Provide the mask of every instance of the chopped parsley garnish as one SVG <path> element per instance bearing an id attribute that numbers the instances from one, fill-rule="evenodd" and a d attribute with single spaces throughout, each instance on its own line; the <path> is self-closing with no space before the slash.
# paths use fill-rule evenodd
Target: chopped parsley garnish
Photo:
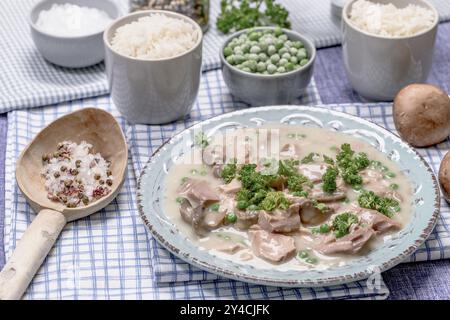
<path id="1" fill-rule="evenodd" d="M 302 197 L 307 198 L 309 194 L 307 191 L 301 191 L 299 192 L 292 192 L 291 194 L 294 196 L 298 197 Z"/>
<path id="2" fill-rule="evenodd" d="M 323 157 L 324 162 L 333 166 L 334 166 L 334 162 L 335 163 L 333 159 L 333 158 L 330 157 L 324 154 Z"/>
<path id="3" fill-rule="evenodd" d="M 208 137 L 203 133 L 205 132 L 199 132 L 194 138 L 195 144 L 200 147 L 205 148 L 209 145 L 209 141 Z"/>
<path id="4" fill-rule="evenodd" d="M 358 186 L 362 185 L 362 178 L 358 172 L 368 167 L 370 163 L 366 153 L 362 152 L 356 154 L 352 149 L 350 145 L 346 143 L 341 145 L 341 149 L 336 157 L 337 163 L 341 171 L 341 175 L 344 181 L 348 184 L 352 186 Z"/>
<path id="5" fill-rule="evenodd" d="M 234 159 L 234 160 L 224 166 L 222 170 L 221 175 L 222 179 L 227 183 L 230 183 L 235 177 L 237 172 L 237 168 L 236 159 Z"/>
<path id="6" fill-rule="evenodd" d="M 229 0 L 221 0 L 220 5 L 221 7 L 221 11 L 217 19 L 216 25 L 217 29 L 226 34 L 227 33 L 258 26 L 276 25 L 282 28 L 290 28 L 290 22 L 288 18 L 289 13 L 284 6 L 275 2 L 275 0 L 243 0 L 239 1 Z"/>
<path id="7" fill-rule="evenodd" d="M 377 195 L 372 191 L 363 191 L 358 198 L 358 203 L 361 207 L 378 211 L 388 217 L 392 217 L 396 211 L 400 211 L 399 202 L 394 199 L 385 197 L 381 197 Z"/>
<path id="8" fill-rule="evenodd" d="M 314 162 L 314 158 L 319 154 L 312 152 L 311 153 L 304 157 L 301 161 L 302 164 L 307 164 L 313 162 Z"/>
<path id="9" fill-rule="evenodd" d="M 327 224 L 323 224 L 318 227 L 315 227 L 311 229 L 311 230 L 313 234 L 319 234 L 317 233 L 323 234 L 327 233 L 331 231 L 331 227 Z"/>
<path id="10" fill-rule="evenodd" d="M 336 168 L 332 167 L 328 167 L 325 173 L 323 174 L 322 179 L 323 180 L 322 189 L 325 192 L 329 193 L 333 193 L 337 188 L 336 179 L 338 175 L 338 171 Z"/>
<path id="11" fill-rule="evenodd" d="M 260 204 L 261 209 L 264 210 L 268 211 L 272 211 L 278 208 L 282 209 L 286 209 L 288 208 L 290 203 L 289 202 L 285 197 L 283 193 L 279 191 L 272 191 L 267 193 L 266 197 L 264 199 Z"/>
<path id="12" fill-rule="evenodd" d="M 304 176 L 299 174 L 300 175 L 293 175 L 288 178 L 287 183 L 288 189 L 292 192 L 299 192 L 303 191 L 303 184 L 309 182 L 309 180 L 308 178 Z"/>
<path id="13" fill-rule="evenodd" d="M 323 212 L 324 210 L 325 212 L 328 208 L 328 206 L 326 204 L 322 203 L 316 203 L 314 206 L 314 207 Z"/>
<path id="14" fill-rule="evenodd" d="M 332 228 L 336 237 L 336 238 L 340 238 L 348 234 L 349 234 L 351 225 L 359 223 L 358 222 L 358 217 L 354 214 L 350 212 L 345 212 L 335 217 L 332 223 Z"/>

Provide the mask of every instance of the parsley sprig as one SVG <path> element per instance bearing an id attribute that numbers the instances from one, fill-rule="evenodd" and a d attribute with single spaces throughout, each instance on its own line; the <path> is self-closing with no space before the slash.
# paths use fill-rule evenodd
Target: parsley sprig
<path id="1" fill-rule="evenodd" d="M 284 28 L 290 28 L 291 25 L 289 19 L 288 21 L 289 12 L 280 4 L 275 3 L 275 0 L 221 0 L 221 12 L 217 19 L 216 25 L 219 30 L 225 34 L 231 32 L 258 26 L 267 26 L 272 25 Z"/>

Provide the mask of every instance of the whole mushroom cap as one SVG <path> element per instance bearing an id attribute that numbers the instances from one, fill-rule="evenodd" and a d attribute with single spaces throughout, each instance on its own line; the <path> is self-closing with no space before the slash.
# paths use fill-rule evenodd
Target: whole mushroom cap
<path id="1" fill-rule="evenodd" d="M 393 114 L 395 126 L 401 137 L 412 145 L 418 147 L 423 147 L 433 145 L 441 142 L 450 135 L 450 99 L 446 92 L 435 86 L 427 84 L 412 84 L 402 89 L 395 97 L 393 107 Z"/>
<path id="2" fill-rule="evenodd" d="M 441 162 L 438 177 L 444 197 L 449 203 L 450 201 L 450 152 L 447 152 L 442 161 Z"/>

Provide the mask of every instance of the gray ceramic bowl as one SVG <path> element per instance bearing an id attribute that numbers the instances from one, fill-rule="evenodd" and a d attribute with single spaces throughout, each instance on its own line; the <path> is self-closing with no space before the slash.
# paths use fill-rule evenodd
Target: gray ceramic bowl
<path id="1" fill-rule="evenodd" d="M 37 49 L 46 60 L 57 65 L 65 67 L 74 68 L 85 67 L 99 63 L 104 59 L 104 49 L 102 37 L 103 31 L 88 35 L 69 37 L 56 36 L 40 30 L 36 25 L 39 14 L 42 10 L 48 10 L 54 4 L 63 4 L 67 3 L 94 8 L 105 11 L 112 19 L 116 19 L 120 14 L 120 10 L 113 1 L 107 0 L 100 1 L 82 0 L 45 0 L 36 4 L 32 9 L 30 13 L 30 19 L 31 35 Z"/>
<path id="2" fill-rule="evenodd" d="M 314 44 L 307 38 L 294 31 L 282 29 L 288 36 L 290 40 L 302 41 L 307 51 L 310 60 L 306 65 L 299 69 L 282 74 L 272 75 L 268 75 L 254 74 L 240 70 L 227 62 L 222 51 L 232 39 L 250 30 L 246 29 L 235 33 L 226 40 L 220 50 L 220 55 L 223 77 L 232 95 L 241 100 L 253 106 L 271 105 L 280 104 L 289 104 L 304 93 L 306 88 L 311 80 L 313 72 L 313 67 L 316 55 L 316 50 Z M 252 28 L 252 30 L 260 30 L 275 29 L 272 27 L 261 27 L 257 28 Z"/>
<path id="3" fill-rule="evenodd" d="M 342 25 L 343 41 L 342 39 L 343 58 L 348 79 L 355 90 L 363 97 L 372 100 L 391 101 L 402 88 L 409 84 L 426 82 L 431 66 L 434 46 L 438 23 L 438 12 L 428 1 L 420 0 L 395 0 L 395 5 L 400 8 L 404 7 L 410 3 L 431 9 L 435 14 L 436 18 L 432 27 L 416 35 L 405 37 L 387 37 L 371 34 L 356 28 L 350 21 L 349 15 L 351 11 L 351 6 L 355 0 L 347 1 L 343 10 Z M 384 4 L 393 2 L 391 0 L 371 0 L 371 1 Z"/>
<path id="4" fill-rule="evenodd" d="M 203 35 L 200 26 L 193 20 L 186 16 L 173 12 L 158 10 L 149 10 L 129 14 L 117 20 L 107 28 L 104 34 L 105 56 L 105 63 L 109 86 L 113 101 L 120 112 L 130 123 L 160 124 L 171 122 L 183 117 L 190 112 L 198 93 L 201 74 L 202 52 L 202 45 Z M 143 59 L 126 56 L 115 51 L 110 44 L 117 28 L 134 21 L 141 17 L 147 16 L 152 13 L 161 13 L 171 17 L 181 19 L 193 25 L 198 30 L 199 38 L 193 48 L 177 56 L 164 59 Z"/>

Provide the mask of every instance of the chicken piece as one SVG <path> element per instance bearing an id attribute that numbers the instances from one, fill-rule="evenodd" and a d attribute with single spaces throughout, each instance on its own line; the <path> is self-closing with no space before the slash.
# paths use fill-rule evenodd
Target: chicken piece
<path id="1" fill-rule="evenodd" d="M 275 263 L 279 263 L 284 262 L 290 259 L 295 255 L 296 249 L 294 241 L 292 237 L 279 234 L 270 233 L 264 230 L 252 229 L 249 233 L 251 241 L 252 249 L 255 255 L 270 262 Z"/>
<path id="2" fill-rule="evenodd" d="M 326 237 L 325 241 L 324 241 L 315 247 L 316 250 L 323 254 L 336 254 L 340 253 L 349 254 L 354 254 L 358 252 L 370 239 L 375 233 L 372 228 L 355 228 L 351 233 L 341 238 L 337 238 L 333 235 Z"/>
<path id="3" fill-rule="evenodd" d="M 362 207 L 358 213 L 360 218 L 361 222 L 367 224 L 367 226 L 371 228 L 377 233 L 382 233 L 393 228 L 398 229 L 402 228 L 400 224 L 392 219 L 382 214 L 377 211 L 368 209 L 362 209 Z"/>
<path id="4" fill-rule="evenodd" d="M 300 205 L 297 203 L 291 205 L 287 210 L 282 210 L 278 209 L 270 213 L 263 211 L 260 212 L 258 218 L 258 223 L 261 228 L 269 232 L 286 233 L 298 231 L 300 227 L 300 217 L 299 213 Z"/>

